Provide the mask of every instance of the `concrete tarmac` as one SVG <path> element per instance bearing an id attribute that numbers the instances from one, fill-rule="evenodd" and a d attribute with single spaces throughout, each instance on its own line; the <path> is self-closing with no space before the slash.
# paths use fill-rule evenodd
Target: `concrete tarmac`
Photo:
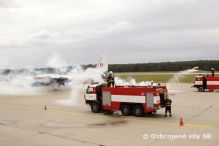
<path id="1" fill-rule="evenodd" d="M 166 145 L 171 146 L 175 145 L 180 146 L 190 145 L 195 146 L 219 146 L 219 91 L 199 93 L 194 89 L 190 88 L 191 84 L 179 84 L 175 86 L 177 91 L 171 98 L 173 102 L 172 106 L 173 116 L 171 117 L 164 117 L 164 109 L 160 110 L 155 115 L 148 115 L 144 117 L 132 117 L 134 116 L 125 117 L 118 114 L 105 115 L 104 113 L 95 114 L 91 112 L 89 107 L 84 103 L 82 90 L 77 99 L 77 104 L 67 106 L 57 103 L 58 100 L 68 100 L 71 94 L 71 91 L 52 92 L 39 95 L 27 95 L 23 96 L 7 95 L 0 95 L 0 146 L 61 146 L 59 145 L 68 146 L 76 145 L 79 146 L 90 146 L 94 145 L 99 146 L 119 146 L 123 145 L 138 146 L 160 146 Z M 185 126 L 179 126 L 180 118 L 182 118 Z M 47 109 L 43 110 L 46 104 Z"/>

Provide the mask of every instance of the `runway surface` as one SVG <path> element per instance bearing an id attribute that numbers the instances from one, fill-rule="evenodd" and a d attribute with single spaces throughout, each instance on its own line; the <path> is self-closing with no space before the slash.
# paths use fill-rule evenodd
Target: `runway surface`
<path id="1" fill-rule="evenodd" d="M 195 90 L 190 88 L 192 84 L 179 84 L 176 89 L 175 96 L 171 97 L 173 103 L 172 105 L 173 117 L 164 117 L 164 110 L 159 110 L 156 114 L 143 117 L 125 117 L 117 114 L 105 115 L 103 113 L 97 114 L 92 113 L 89 107 L 84 102 L 82 90 L 76 98 L 76 104 L 64 105 L 66 104 L 60 104 L 59 100 L 68 100 L 72 94 L 70 90 L 66 91 L 44 93 L 44 94 L 19 96 L 13 95 L 0 95 L 0 145 L 3 146 L 58 146 L 62 145 L 67 146 L 75 145 L 80 146 L 92 145 L 101 146 L 129 145 L 156 146 L 166 145 L 171 146 L 175 145 L 180 146 L 188 145 L 197 146 L 219 146 L 219 92 L 210 92 L 200 93 Z M 179 126 L 180 117 L 182 118 L 185 126 Z M 181 136 L 186 138 L 170 138 L 170 135 Z M 46 104 L 47 110 L 43 110 Z"/>

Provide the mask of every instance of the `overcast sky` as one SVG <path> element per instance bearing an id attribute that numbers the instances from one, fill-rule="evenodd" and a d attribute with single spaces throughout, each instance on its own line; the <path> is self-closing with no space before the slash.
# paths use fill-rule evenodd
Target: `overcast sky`
<path id="1" fill-rule="evenodd" d="M 219 0 L 0 0 L 0 68 L 9 67 L 44 67 L 53 55 L 62 57 L 65 62 L 72 65 L 93 63 L 97 63 L 100 56 L 104 54 L 108 57 L 109 63 L 133 63 L 154 62 L 207 59 L 219 59 Z"/>

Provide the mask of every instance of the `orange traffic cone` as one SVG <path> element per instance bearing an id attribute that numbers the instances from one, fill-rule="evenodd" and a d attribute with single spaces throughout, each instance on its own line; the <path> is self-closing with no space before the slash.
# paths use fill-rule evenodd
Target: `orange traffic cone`
<path id="1" fill-rule="evenodd" d="M 45 104 L 44 110 L 47 110 L 47 108 Z"/>
<path id="2" fill-rule="evenodd" d="M 181 117 L 179 126 L 184 126 L 184 123 Z"/>

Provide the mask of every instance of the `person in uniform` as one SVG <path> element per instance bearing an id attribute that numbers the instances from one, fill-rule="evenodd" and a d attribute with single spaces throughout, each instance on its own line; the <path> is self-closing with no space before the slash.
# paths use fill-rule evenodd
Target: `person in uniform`
<path id="1" fill-rule="evenodd" d="M 165 117 L 167 117 L 167 112 L 169 112 L 169 116 L 171 117 L 172 116 L 171 109 L 172 100 L 167 96 L 165 102 Z"/>
<path id="2" fill-rule="evenodd" d="M 212 68 L 210 69 L 212 73 L 212 77 L 216 76 L 215 75 L 215 70 L 216 69 Z"/>
<path id="3" fill-rule="evenodd" d="M 107 79 L 107 86 L 110 87 L 112 86 L 113 88 L 115 85 L 115 83 L 113 73 L 114 72 L 110 71 Z"/>
<path id="4" fill-rule="evenodd" d="M 160 99 L 160 103 L 161 107 L 165 107 L 165 97 L 167 93 L 166 89 L 160 88 L 159 91 Z"/>

